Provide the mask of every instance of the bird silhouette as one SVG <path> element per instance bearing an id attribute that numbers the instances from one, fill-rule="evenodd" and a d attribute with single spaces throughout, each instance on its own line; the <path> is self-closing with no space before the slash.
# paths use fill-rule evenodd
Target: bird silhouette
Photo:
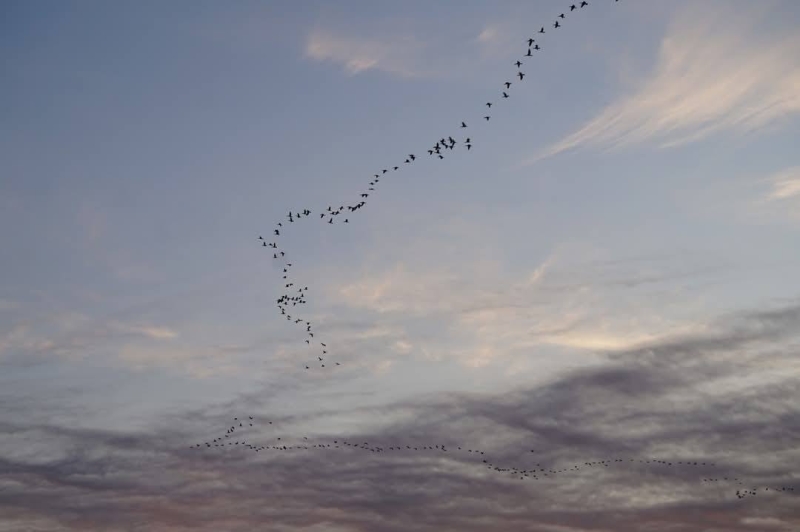
<path id="1" fill-rule="evenodd" d="M 359 193 L 362 201 L 352 205 L 347 205 L 348 212 L 353 213 L 367 204 L 363 200 L 376 190 L 379 181 L 379 177 L 388 173 L 390 168 L 397 172 L 399 165 L 382 169 L 375 173 L 368 186 L 368 191 Z M 291 297 L 287 295 L 280 298 L 277 305 L 282 315 L 287 316 L 287 320 L 292 321 L 291 317 L 287 315 L 286 310 L 308 302 L 304 297 L 303 289 L 299 289 L 297 296 Z M 458 142 L 452 137 L 440 139 L 434 146 L 426 150 L 430 156 L 436 155 L 439 160 L 444 159 L 444 150 L 453 150 Z M 334 218 L 344 212 L 345 206 L 341 206 L 337 209 L 329 204 L 327 211 L 320 213 L 320 221 L 326 220 L 328 224 L 333 224 Z M 309 209 L 304 208 L 295 212 L 289 211 L 286 215 L 289 223 L 293 223 L 311 214 Z M 276 251 L 273 255 L 273 259 L 278 259 L 278 255 L 285 260 L 285 251 L 278 251 L 277 242 L 269 243 L 265 242 L 263 236 L 259 235 L 258 239 L 262 241 L 262 247 L 270 246 Z M 526 56 L 531 57 L 533 52 L 541 49 L 535 38 L 529 37 L 524 40 L 528 45 Z M 516 75 L 521 83 L 527 74 L 520 70 L 523 64 L 522 60 L 516 60 L 514 64 L 518 71 Z M 510 98 L 509 92 L 512 81 L 507 81 L 503 83 L 505 90 L 501 92 L 503 98 Z M 560 28 L 561 24 L 558 19 L 565 20 L 565 13 L 559 13 L 553 24 L 553 28 Z M 466 138 L 463 144 L 469 152 L 474 145 L 470 138 Z M 415 161 L 415 155 L 410 153 L 403 163 L 409 164 Z M 288 280 L 288 268 L 284 267 L 283 272 L 283 279 Z M 281 237 L 281 229 L 273 229 L 274 235 Z M 584 0 L 579 3 L 581 8 L 588 6 L 589 2 Z M 312 337 L 310 322 L 307 322 L 307 333 Z M 466 121 L 460 121 L 460 128 L 467 128 Z M 546 30 L 543 25 L 537 33 L 543 34 Z M 569 6 L 570 12 L 578 8 L 573 4 Z M 295 284 L 286 282 L 284 288 L 289 288 Z M 493 102 L 486 102 L 487 109 L 491 109 Z M 298 324 L 302 322 L 302 318 L 296 318 L 294 323 Z M 484 120 L 489 121 L 492 116 L 484 115 Z M 343 223 L 349 224 L 349 218 L 344 218 Z M 278 222 L 276 227 L 283 228 L 282 222 Z M 306 338 L 306 343 L 311 343 Z"/>

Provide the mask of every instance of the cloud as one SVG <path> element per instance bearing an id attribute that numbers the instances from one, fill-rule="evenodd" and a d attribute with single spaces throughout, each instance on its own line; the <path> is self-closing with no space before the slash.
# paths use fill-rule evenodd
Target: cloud
<path id="1" fill-rule="evenodd" d="M 494 41 L 498 38 L 499 34 L 499 27 L 494 24 L 490 24 L 483 29 L 479 34 L 476 40 L 481 43 L 490 43 Z"/>
<path id="2" fill-rule="evenodd" d="M 694 264 L 683 256 L 679 265 L 664 257 L 650 265 L 641 261 L 580 264 L 570 263 L 570 253 L 564 248 L 553 253 L 528 272 L 518 272 L 516 279 L 492 264 L 460 270 L 446 266 L 416 271 L 402 263 L 343 284 L 338 288 L 339 302 L 356 312 L 365 310 L 365 320 L 377 312 L 384 327 L 391 325 L 386 340 L 393 342 L 414 338 L 414 351 L 430 359 L 452 358 L 471 368 L 479 368 L 501 360 L 505 366 L 531 359 L 530 349 L 556 348 L 590 352 L 619 350 L 654 341 L 670 335 L 705 331 L 706 325 L 701 318 L 699 299 L 687 299 L 677 287 L 709 273 L 720 276 L 720 265 Z M 658 306 L 653 305 L 654 293 L 658 294 Z M 498 276 L 505 281 L 498 286 Z"/>
<path id="3" fill-rule="evenodd" d="M 742 524 L 753 527 L 757 527 L 757 529 L 780 530 L 785 530 L 787 531 L 792 529 L 792 524 L 786 521 L 772 517 L 746 517 L 741 520 Z"/>
<path id="4" fill-rule="evenodd" d="M 556 256 L 551 256 L 531 273 L 525 282 L 525 286 L 528 287 L 534 286 L 540 282 L 544 276 L 547 270 L 552 264 L 555 260 Z"/>
<path id="5" fill-rule="evenodd" d="M 761 376 L 764 360 L 792 361 L 800 329 L 800 307 L 796 304 L 718 317 L 707 332 L 676 335 L 622 353 L 604 366 L 578 369 L 540 384 L 489 394 L 445 394 L 380 405 L 361 405 L 302 414 L 276 414 L 276 404 L 285 404 L 284 390 L 250 394 L 231 404 L 165 415 L 153 426 L 122 430 L 38 421 L 30 413 L 41 411 L 41 404 L 2 399 L 7 408 L 0 414 L 0 513 L 6 530 L 48 529 L 69 531 L 134 530 L 143 523 L 151 530 L 259 530 L 265 524 L 283 532 L 318 530 L 409 532 L 510 530 L 599 532 L 652 530 L 749 532 L 755 529 L 793 530 L 800 526 L 796 507 L 798 449 L 797 372 L 788 372 L 767 381 L 755 379 L 735 389 L 718 385 L 736 375 Z M 232 416 L 251 411 L 257 422 L 238 438 L 259 445 L 309 446 L 304 449 L 252 451 L 240 448 L 189 449 L 191 444 L 223 436 Z M 702 482 L 707 477 L 739 479 L 747 486 L 760 488 L 757 498 L 737 500 L 738 481 Z M 484 458 L 494 466 L 518 471 L 497 472 L 482 462 Z M 794 486 L 796 493 L 774 492 L 774 488 Z M 357 442 L 368 449 L 343 446 L 342 441 Z M 358 418 L 359 424 L 339 422 Z M 5 419 L 13 411 L 17 421 Z"/>
<path id="6" fill-rule="evenodd" d="M 638 90 L 609 105 L 580 129 L 542 151 L 527 163 L 581 146 L 616 148 L 649 141 L 657 142 L 662 148 L 693 142 L 724 131 L 742 134 L 757 131 L 786 120 L 800 112 L 800 36 L 795 31 L 787 35 L 757 27 L 760 15 L 752 5 L 736 7 L 719 3 L 692 4 L 676 16 L 662 41 L 654 71 L 643 79 Z"/>
<path id="7" fill-rule="evenodd" d="M 347 72 L 354 75 L 369 70 L 378 70 L 404 78 L 422 77 L 425 73 L 416 66 L 424 48 L 423 44 L 413 37 L 377 38 L 361 38 L 350 35 L 336 34 L 330 31 L 315 29 L 307 37 L 305 52 L 308 57 L 318 61 L 330 61 L 342 65 Z"/>
<path id="8" fill-rule="evenodd" d="M 131 331 L 152 339 L 170 339 L 178 337 L 178 333 L 167 327 L 149 326 L 134 326 L 127 329 Z"/>
<path id="9" fill-rule="evenodd" d="M 788 220 L 794 223 L 800 221 L 800 166 L 795 166 L 779 172 L 765 179 L 758 180 L 757 185 L 762 189 L 758 191 L 761 196 L 754 200 L 748 200 L 744 210 L 754 217 L 761 220 L 773 220 L 779 222 Z M 765 184 L 768 190 L 762 190 Z"/>
<path id="10" fill-rule="evenodd" d="M 779 201 L 783 200 L 796 199 L 800 196 L 800 166 L 796 166 L 785 170 L 769 178 L 771 189 L 764 199 L 767 201 Z"/>
<path id="11" fill-rule="evenodd" d="M 757 176 L 743 175 L 737 178 L 721 179 L 709 185 L 703 190 L 695 191 L 694 197 L 698 205 L 705 201 L 701 208 L 707 211 L 715 206 L 720 215 L 738 218 L 745 222 L 785 224 L 795 225 L 800 219 L 800 165 L 773 172 L 766 172 Z M 712 197 L 714 202 L 708 206 Z"/>
<path id="12" fill-rule="evenodd" d="M 205 378 L 213 375 L 237 373 L 241 371 L 238 357 L 251 350 L 252 346 L 233 345 L 214 347 L 192 342 L 192 338 L 182 340 L 178 331 L 165 325 L 144 324 L 134 319 L 129 320 L 94 318 L 78 312 L 45 312 L 35 313 L 4 331 L 0 330 L 0 356 L 5 364 L 12 364 L 18 367 L 27 367 L 45 363 L 55 357 L 76 362 L 101 356 L 106 364 L 110 357 L 135 370 L 154 367 L 167 368 L 185 373 L 195 378 Z"/>

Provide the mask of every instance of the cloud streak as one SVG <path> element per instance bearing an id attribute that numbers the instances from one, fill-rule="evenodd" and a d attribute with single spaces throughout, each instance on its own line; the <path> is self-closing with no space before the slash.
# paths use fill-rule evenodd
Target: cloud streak
<path id="1" fill-rule="evenodd" d="M 349 74 L 353 75 L 372 70 L 378 70 L 404 78 L 415 78 L 425 75 L 416 65 L 424 47 L 421 42 L 410 36 L 377 39 L 338 34 L 332 31 L 319 29 L 312 30 L 307 39 L 305 49 L 306 56 L 317 61 L 330 61 L 343 67 Z"/>
<path id="2" fill-rule="evenodd" d="M 771 189 L 764 198 L 765 201 L 773 201 L 796 200 L 800 197 L 800 166 L 796 166 L 787 169 L 769 178 Z"/>
<path id="3" fill-rule="evenodd" d="M 756 26 L 761 14 L 750 5 L 741 9 L 716 3 L 691 6 L 678 14 L 661 42 L 655 70 L 640 83 L 639 89 L 611 104 L 575 132 L 538 153 L 528 164 L 568 150 L 586 146 L 613 149 L 651 141 L 663 147 L 677 146 L 726 131 L 738 134 L 747 134 L 784 121 L 800 112 L 800 37 L 795 33 L 785 35 L 762 31 Z"/>

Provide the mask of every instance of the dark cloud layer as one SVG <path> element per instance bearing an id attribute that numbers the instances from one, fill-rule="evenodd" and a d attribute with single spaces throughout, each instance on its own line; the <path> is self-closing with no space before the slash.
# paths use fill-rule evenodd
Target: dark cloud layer
<path id="1" fill-rule="evenodd" d="M 377 412 L 386 422 L 382 428 L 353 434 L 310 434 L 306 441 L 296 426 L 308 418 L 258 416 L 245 438 L 252 444 L 292 446 L 339 442 L 340 447 L 259 451 L 237 448 L 190 449 L 190 444 L 222 435 L 242 405 L 164 419 L 163 426 L 132 434 L 23 422 L 25 412 L 16 411 L 13 420 L 0 423 L 0 531 L 55 530 L 75 531 L 232 530 L 417 532 L 466 531 L 716 531 L 793 530 L 800 528 L 800 394 L 799 377 L 790 374 L 798 357 L 795 340 L 800 334 L 800 305 L 726 317 L 714 329 L 699 335 L 677 337 L 612 355 L 609 365 L 576 371 L 537 388 L 511 390 L 501 395 L 445 395 L 383 407 Z M 372 447 L 445 445 L 448 450 L 370 452 L 341 445 L 343 439 Z M 487 469 L 483 459 L 503 468 L 561 470 L 555 475 L 524 478 Z M 269 412 L 271 396 L 251 395 L 241 402 L 251 411 Z M 734 492 L 743 488 L 735 480 L 703 482 L 710 478 L 740 478 L 744 486 L 759 488 L 757 496 L 738 499 Z M 458 446 L 484 450 L 485 456 L 456 451 Z M 705 467 L 678 465 L 677 461 L 716 463 Z M 18 410 L 36 408 L 28 401 L 13 404 Z M 665 459 L 673 466 L 640 462 Z M 585 461 L 624 460 L 588 466 Z M 794 487 L 794 493 L 774 492 L 779 487 Z"/>

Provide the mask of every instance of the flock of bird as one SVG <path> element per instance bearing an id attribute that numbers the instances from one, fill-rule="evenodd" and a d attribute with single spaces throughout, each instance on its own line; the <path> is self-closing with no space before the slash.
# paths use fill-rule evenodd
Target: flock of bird
<path id="1" fill-rule="evenodd" d="M 493 463 L 483 450 L 427 442 L 424 446 L 407 442 L 382 445 L 336 439 L 330 441 L 311 443 L 306 436 L 302 441 L 291 444 L 279 437 L 270 443 L 257 444 L 238 435 L 245 429 L 253 426 L 253 417 L 237 418 L 225 434 L 206 442 L 196 444 L 191 448 L 243 448 L 254 452 L 335 449 L 352 449 L 374 453 L 446 453 L 476 457 L 489 469 L 499 473 L 506 473 L 520 479 L 541 479 L 592 468 L 639 464 L 669 468 L 687 467 L 700 468 L 712 467 L 716 464 L 699 461 L 671 461 L 655 459 L 619 458 L 586 462 L 559 469 L 547 468 L 536 462 L 535 467 L 501 467 Z M 381 169 L 370 177 L 365 188 L 351 204 L 338 206 L 330 205 L 317 214 L 306 208 L 298 211 L 289 211 L 285 220 L 278 222 L 272 231 L 270 241 L 258 235 L 261 246 L 267 249 L 282 271 L 283 294 L 277 300 L 277 307 L 281 315 L 293 325 L 305 327 L 304 340 L 309 348 L 315 350 L 316 360 L 302 364 L 308 371 L 318 363 L 320 368 L 333 368 L 342 364 L 331 356 L 329 347 L 313 330 L 312 321 L 301 316 L 301 306 L 307 304 L 308 287 L 296 285 L 291 275 L 293 264 L 279 243 L 291 225 L 303 219 L 314 219 L 325 224 L 348 223 L 355 213 L 366 206 L 370 197 L 376 194 L 380 183 L 407 165 L 415 164 L 420 158 L 411 152 L 403 160 Z M 498 101 L 489 101 L 484 104 L 485 109 L 478 121 L 483 123 L 490 122 L 495 105 L 511 97 L 511 86 L 523 82 L 526 74 L 521 67 L 542 48 L 536 37 L 549 31 L 543 26 L 534 35 L 526 39 L 527 48 L 522 57 L 513 63 L 517 70 L 514 81 L 504 81 L 497 95 Z M 442 160 L 459 146 L 469 153 L 474 144 L 472 136 L 463 131 L 462 135 L 448 135 L 435 139 L 427 150 L 427 157 Z M 703 483 L 734 482 L 743 487 L 735 493 L 739 499 L 755 495 L 760 491 L 786 492 L 795 491 L 792 487 L 770 488 L 746 488 L 739 478 L 703 478 Z M 572 12 L 581 10 L 590 4 L 584 0 L 571 5 L 556 17 L 552 25 L 553 30 L 557 30 Z M 473 126 L 461 120 L 459 130 L 468 130 Z"/>
<path id="2" fill-rule="evenodd" d="M 265 239 L 263 235 L 259 235 L 258 239 L 282 271 L 282 287 L 283 293 L 276 301 L 279 312 L 288 322 L 300 327 L 305 327 L 305 344 L 316 351 L 316 360 L 303 363 L 304 370 L 309 370 L 318 363 L 320 368 L 330 368 L 342 365 L 339 361 L 333 360 L 331 365 L 329 349 L 319 336 L 315 336 L 311 320 L 301 317 L 301 306 L 307 304 L 308 287 L 296 285 L 291 275 L 292 262 L 284 249 L 279 246 L 279 242 L 286 233 L 290 225 L 305 219 L 315 219 L 323 224 L 350 223 L 350 218 L 358 211 L 366 206 L 370 196 L 375 194 L 382 179 L 387 179 L 406 165 L 415 164 L 419 159 L 414 153 L 410 153 L 401 161 L 381 169 L 370 177 L 367 186 L 359 194 L 358 198 L 348 205 L 329 205 L 322 212 L 316 213 L 306 208 L 299 211 L 289 211 L 285 220 L 278 221 L 269 239 Z M 472 136 L 454 134 L 459 140 L 452 135 L 446 135 L 436 139 L 427 150 L 428 156 L 442 161 L 448 151 L 454 151 L 460 144 L 467 152 L 473 148 Z M 522 69 L 524 61 L 543 49 L 533 36 L 526 39 L 527 52 L 513 64 L 518 69 L 514 77 L 522 82 L 526 74 Z M 567 14 L 587 7 L 589 2 L 584 0 L 569 6 L 568 10 L 558 15 L 553 25 L 554 30 L 562 27 L 560 20 L 566 20 Z M 509 99 L 512 84 L 518 82 L 504 81 L 498 95 L 499 100 Z M 491 110 L 497 102 L 489 101 L 484 104 L 487 110 L 481 117 L 485 123 L 491 119 Z M 464 130 L 470 127 L 466 121 L 460 121 L 459 129 Z M 546 28 L 542 27 L 538 30 L 537 35 L 546 33 Z"/>
<path id="3" fill-rule="evenodd" d="M 461 458 L 474 458 L 477 464 L 488 470 L 521 480 L 537 480 L 552 479 L 566 474 L 602 468 L 618 469 L 623 467 L 639 466 L 668 469 L 694 469 L 707 471 L 718 466 L 715 462 L 701 460 L 671 460 L 638 457 L 612 458 L 583 462 L 557 468 L 544 466 L 539 461 L 525 467 L 502 466 L 495 463 L 485 450 L 459 445 L 429 442 L 422 444 L 405 441 L 378 444 L 337 438 L 319 439 L 315 443 L 307 437 L 297 438 L 293 441 L 280 437 L 273 437 L 271 442 L 256 443 L 246 435 L 254 420 L 252 416 L 240 418 L 234 416 L 232 425 L 216 438 L 192 445 L 190 449 L 205 449 L 220 448 L 245 449 L 257 453 L 267 451 L 289 452 L 296 451 L 332 451 L 349 449 L 373 453 L 408 454 L 434 454 L 451 457 L 455 460 Z M 700 480 L 705 483 L 734 483 L 741 488 L 736 491 L 737 498 L 742 499 L 749 496 L 755 496 L 759 492 L 795 492 L 795 487 L 756 487 L 746 488 L 742 478 L 725 476 L 721 477 L 705 477 Z M 528 454 L 536 453 L 536 449 L 530 449 Z M 273 425 L 273 421 L 267 421 L 268 425 Z"/>

